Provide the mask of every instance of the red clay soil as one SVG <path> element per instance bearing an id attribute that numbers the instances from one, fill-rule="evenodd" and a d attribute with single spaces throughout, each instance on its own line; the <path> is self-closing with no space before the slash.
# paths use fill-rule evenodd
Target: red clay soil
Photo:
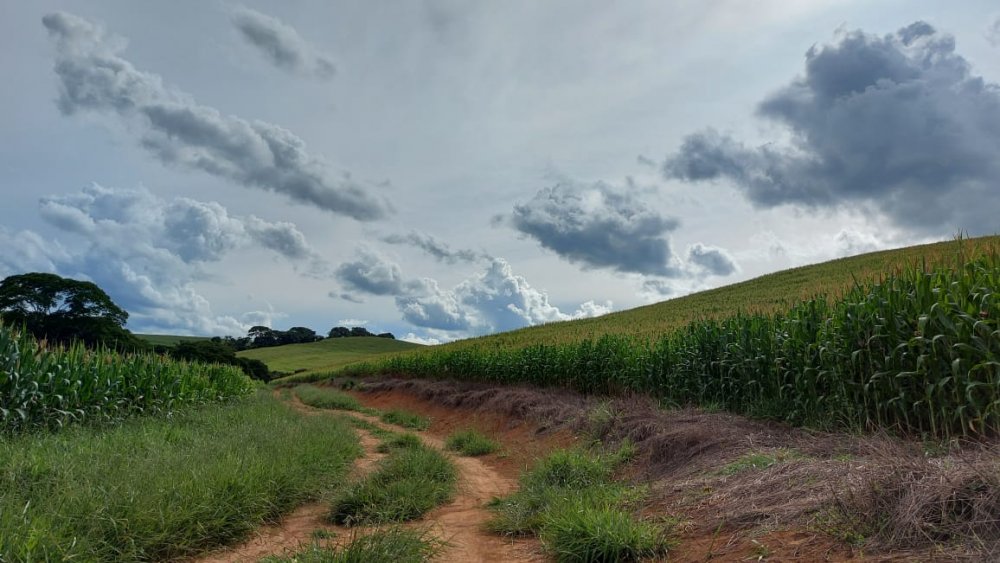
<path id="1" fill-rule="evenodd" d="M 367 382 L 362 389 L 351 393 L 365 405 L 383 410 L 402 409 L 431 418 L 430 434 L 442 438 L 457 429 L 472 427 L 498 438 L 506 452 L 481 459 L 509 480 L 549 451 L 577 443 L 576 435 L 596 436 L 612 444 L 626 438 L 638 446 L 639 458 L 630 471 L 631 476 L 652 486 L 651 502 L 644 512 L 645 517 L 681 520 L 675 531 L 679 544 L 670 551 L 669 561 L 924 561 L 955 560 L 962 550 L 938 551 L 942 546 L 913 549 L 890 548 L 881 552 L 861 551 L 818 529 L 814 522 L 815 514 L 842 493 L 849 481 L 848 475 L 872 466 L 891 466 L 894 461 L 870 455 L 883 439 L 818 433 L 727 414 L 684 409 L 666 412 L 644 397 L 618 398 L 585 397 L 558 390 L 492 386 L 464 382 L 390 379 Z M 794 452 L 792 458 L 764 469 L 723 474 L 718 470 L 750 454 L 789 452 Z M 595 425 L 588 413 L 601 404 L 614 413 L 610 422 Z"/>
<path id="2" fill-rule="evenodd" d="M 505 475 L 480 459 L 456 456 L 446 452 L 456 467 L 459 476 L 454 499 L 430 512 L 422 518 L 406 525 L 428 530 L 436 537 L 448 543 L 438 557 L 440 561 L 500 563 L 505 562 L 541 562 L 547 560 L 537 540 L 530 538 L 507 539 L 486 532 L 483 527 L 490 515 L 484 506 L 492 498 L 509 494 L 516 486 L 514 479 Z M 239 546 L 214 553 L 195 561 L 199 563 L 231 563 L 256 561 L 270 555 L 291 555 L 314 541 L 328 548 L 343 545 L 356 535 L 368 533 L 372 529 L 363 527 L 348 528 L 329 524 L 325 518 L 330 506 L 325 503 L 313 503 L 300 508 L 274 525 L 261 528 L 252 539 Z M 358 430 L 365 455 L 357 461 L 354 473 L 357 479 L 373 470 L 378 460 L 385 456 L 375 451 L 379 441 L 363 430 Z M 353 412 L 336 411 L 336 415 L 356 417 L 386 430 L 398 432 L 399 428 L 384 423 L 376 418 Z M 443 449 L 443 439 L 432 432 L 412 432 L 433 448 Z M 333 412 L 305 406 L 294 395 L 290 403 L 298 410 L 309 415 L 325 415 Z M 331 539 L 317 541 L 312 534 L 319 529 L 331 532 Z M 512 468 L 513 464 L 504 462 L 503 466 Z"/>
<path id="3" fill-rule="evenodd" d="M 545 432 L 539 431 L 536 425 L 517 420 L 499 413 L 447 407 L 413 396 L 402 391 L 385 391 L 376 393 L 348 392 L 366 406 L 382 410 L 399 409 L 419 414 L 430 419 L 431 425 L 424 435 L 436 437 L 439 441 L 458 430 L 475 429 L 496 440 L 503 447 L 498 452 L 477 458 L 507 479 L 514 481 L 540 458 L 557 449 L 570 447 L 577 443 L 577 439 L 569 429 L 562 429 Z"/>

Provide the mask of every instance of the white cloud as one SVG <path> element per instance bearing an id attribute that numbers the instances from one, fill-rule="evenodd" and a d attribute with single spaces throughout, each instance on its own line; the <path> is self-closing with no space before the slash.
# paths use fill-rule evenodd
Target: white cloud
<path id="1" fill-rule="evenodd" d="M 385 200 L 372 194 L 373 187 L 360 184 L 346 172 L 336 173 L 322 160 L 308 153 L 303 140 L 282 127 L 262 121 L 249 121 L 194 102 L 189 94 L 165 86 L 161 76 L 136 69 L 132 63 L 119 55 L 126 45 L 123 40 L 109 37 L 101 27 L 71 14 L 59 12 L 44 16 L 43 23 L 57 44 L 56 73 L 60 80 L 59 108 L 66 114 L 87 111 L 114 113 L 126 120 L 139 135 L 139 144 L 162 162 L 202 171 L 247 186 L 282 194 L 296 201 L 364 221 L 384 218 L 391 209 Z"/>
<path id="2" fill-rule="evenodd" d="M 251 311 L 238 318 L 214 313 L 209 302 L 194 289 L 194 283 L 206 277 L 203 266 L 220 260 L 235 250 L 257 246 L 275 251 L 293 261 L 318 260 L 301 232 L 291 223 L 271 223 L 254 216 L 244 218 L 231 215 L 217 202 L 201 202 L 186 198 L 163 199 L 144 189 L 114 189 L 94 184 L 76 193 L 45 197 L 40 200 L 41 215 L 48 223 L 69 236 L 64 240 L 46 240 L 30 230 L 12 234 L 0 230 L 0 241 L 14 252 L 5 252 L 0 264 L 5 275 L 29 271 L 51 271 L 69 277 L 90 279 L 104 289 L 116 302 L 130 313 L 129 327 L 150 331 L 160 330 L 210 334 L 235 334 L 244 332 L 250 324 L 270 323 L 275 316 L 274 311 Z M 273 239 L 293 242 L 274 245 Z"/>

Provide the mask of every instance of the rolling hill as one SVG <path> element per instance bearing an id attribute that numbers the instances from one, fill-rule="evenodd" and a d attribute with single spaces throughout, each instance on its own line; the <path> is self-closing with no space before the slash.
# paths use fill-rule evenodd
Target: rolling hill
<path id="1" fill-rule="evenodd" d="M 316 342 L 254 349 L 238 352 L 236 356 L 262 360 L 272 371 L 288 373 L 303 371 L 332 371 L 350 363 L 370 359 L 387 354 L 422 348 L 422 345 L 386 338 L 370 337 L 329 338 Z"/>

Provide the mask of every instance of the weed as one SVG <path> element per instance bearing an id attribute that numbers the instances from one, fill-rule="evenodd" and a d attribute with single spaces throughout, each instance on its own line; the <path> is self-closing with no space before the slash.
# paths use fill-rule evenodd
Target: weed
<path id="1" fill-rule="evenodd" d="M 315 544 L 289 558 L 271 557 L 263 559 L 260 563 L 422 563 L 430 560 L 441 551 L 445 544 L 424 532 L 399 528 L 389 528 L 353 538 L 347 545 L 337 549 L 325 549 Z"/>
<path id="2" fill-rule="evenodd" d="M 404 449 L 418 449 L 424 446 L 419 437 L 413 434 L 407 433 L 400 433 L 398 434 L 390 434 L 384 437 L 376 450 L 381 453 L 390 453 L 395 450 Z"/>
<path id="3" fill-rule="evenodd" d="M 332 522 L 339 524 L 377 524 L 410 520 L 418 517 L 450 498 L 454 491 L 456 476 L 455 468 L 441 453 L 423 446 L 389 450 L 389 455 L 380 462 L 377 470 L 362 481 L 349 487 L 338 496 L 333 503 L 329 517 Z"/>
<path id="4" fill-rule="evenodd" d="M 494 514 L 487 527 L 496 533 L 508 535 L 538 534 L 547 549 L 560 561 L 629 561 L 664 554 L 669 544 L 664 526 L 636 519 L 631 510 L 648 494 L 645 488 L 633 487 L 612 480 L 613 470 L 632 455 L 630 445 L 608 455 L 592 455 L 579 450 L 557 451 L 542 460 L 529 472 L 522 476 L 519 490 L 506 498 L 492 500 L 489 505 Z"/>
<path id="5" fill-rule="evenodd" d="M 445 445 L 447 449 L 455 451 L 467 456 L 479 456 L 489 454 L 499 449 L 499 444 L 495 441 L 473 429 L 468 429 L 455 432 L 447 438 Z"/>
<path id="6" fill-rule="evenodd" d="M 781 449 L 771 452 L 751 452 L 728 464 L 718 471 L 719 474 L 729 476 L 752 470 L 761 470 L 769 468 L 776 464 L 795 459 L 799 459 L 803 457 L 800 453 L 793 450 L 785 449 Z"/>
<path id="7" fill-rule="evenodd" d="M 294 387 L 294 391 L 296 395 L 303 403 L 317 408 L 354 411 L 369 414 L 375 412 L 365 407 L 355 398 L 331 388 L 319 387 L 311 385 L 305 384 Z"/>
<path id="8" fill-rule="evenodd" d="M 383 413 L 379 418 L 384 422 L 415 430 L 425 430 L 430 427 L 430 420 L 426 417 L 417 414 L 402 410 L 390 410 Z"/>

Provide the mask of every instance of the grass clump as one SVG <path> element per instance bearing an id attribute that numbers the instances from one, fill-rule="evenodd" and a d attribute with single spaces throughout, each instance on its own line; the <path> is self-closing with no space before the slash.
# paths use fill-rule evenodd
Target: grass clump
<path id="1" fill-rule="evenodd" d="M 803 457 L 800 453 L 787 449 L 780 449 L 773 452 L 751 452 L 724 466 L 719 472 L 719 474 L 729 476 L 738 474 L 746 471 L 761 470 L 769 468 L 776 464 L 795 459 L 799 459 Z"/>
<path id="2" fill-rule="evenodd" d="M 263 559 L 261 563 L 421 563 L 429 560 L 440 552 L 443 545 L 440 541 L 432 538 L 425 532 L 396 528 L 391 528 L 384 530 L 379 530 L 367 535 L 355 537 L 345 546 L 335 549 L 327 549 L 315 544 L 291 557 L 270 557 Z"/>
<path id="3" fill-rule="evenodd" d="M 0 561 L 158 561 L 192 556 L 208 549 L 241 540 L 264 522 L 271 521 L 302 503 L 338 486 L 361 450 L 349 425 L 329 417 L 304 417 L 266 393 L 227 405 L 206 406 L 176 414 L 170 421 L 151 417 L 135 418 L 113 428 L 72 427 L 55 434 L 25 436 L 0 441 Z"/>
<path id="4" fill-rule="evenodd" d="M 483 434 L 473 429 L 468 429 L 455 432 L 447 438 L 445 445 L 447 449 L 454 451 L 467 456 L 479 456 L 489 454 L 499 449 L 499 444 Z"/>
<path id="5" fill-rule="evenodd" d="M 427 430 L 430 426 L 430 419 L 426 417 L 417 414 L 402 410 L 395 409 L 384 412 L 380 417 L 382 421 L 390 424 L 394 424 L 406 428 L 416 430 Z"/>
<path id="6" fill-rule="evenodd" d="M 410 443 L 410 447 L 390 449 L 389 455 L 380 462 L 377 470 L 366 478 L 343 491 L 333 502 L 329 518 L 334 523 L 345 525 L 364 524 L 368 525 L 411 520 L 419 517 L 450 498 L 454 492 L 456 477 L 455 467 L 440 452 L 424 446 Z"/>
<path id="7" fill-rule="evenodd" d="M 406 433 L 400 433 L 396 434 L 390 434 L 384 437 L 377 448 L 377 451 L 381 453 L 390 453 L 397 450 L 404 449 L 418 449 L 424 447 L 420 438 L 414 434 Z"/>
<path id="8" fill-rule="evenodd" d="M 503 499 L 495 499 L 490 505 L 495 515 L 487 525 L 494 532 L 507 535 L 537 535 L 558 561 L 632 561 L 664 554 L 669 544 L 665 531 L 661 526 L 639 520 L 633 513 L 646 494 L 646 489 L 615 481 L 613 475 L 615 468 L 631 455 L 631 448 L 627 446 L 612 455 L 592 455 L 580 450 L 557 451 L 537 464 L 533 470 L 522 476 L 519 491 Z"/>
<path id="9" fill-rule="evenodd" d="M 355 398 L 351 396 L 331 388 L 312 386 L 314 385 L 299 385 L 294 388 L 295 394 L 304 404 L 318 408 L 337 410 L 346 410 L 371 414 L 372 410 L 365 407 Z"/>

